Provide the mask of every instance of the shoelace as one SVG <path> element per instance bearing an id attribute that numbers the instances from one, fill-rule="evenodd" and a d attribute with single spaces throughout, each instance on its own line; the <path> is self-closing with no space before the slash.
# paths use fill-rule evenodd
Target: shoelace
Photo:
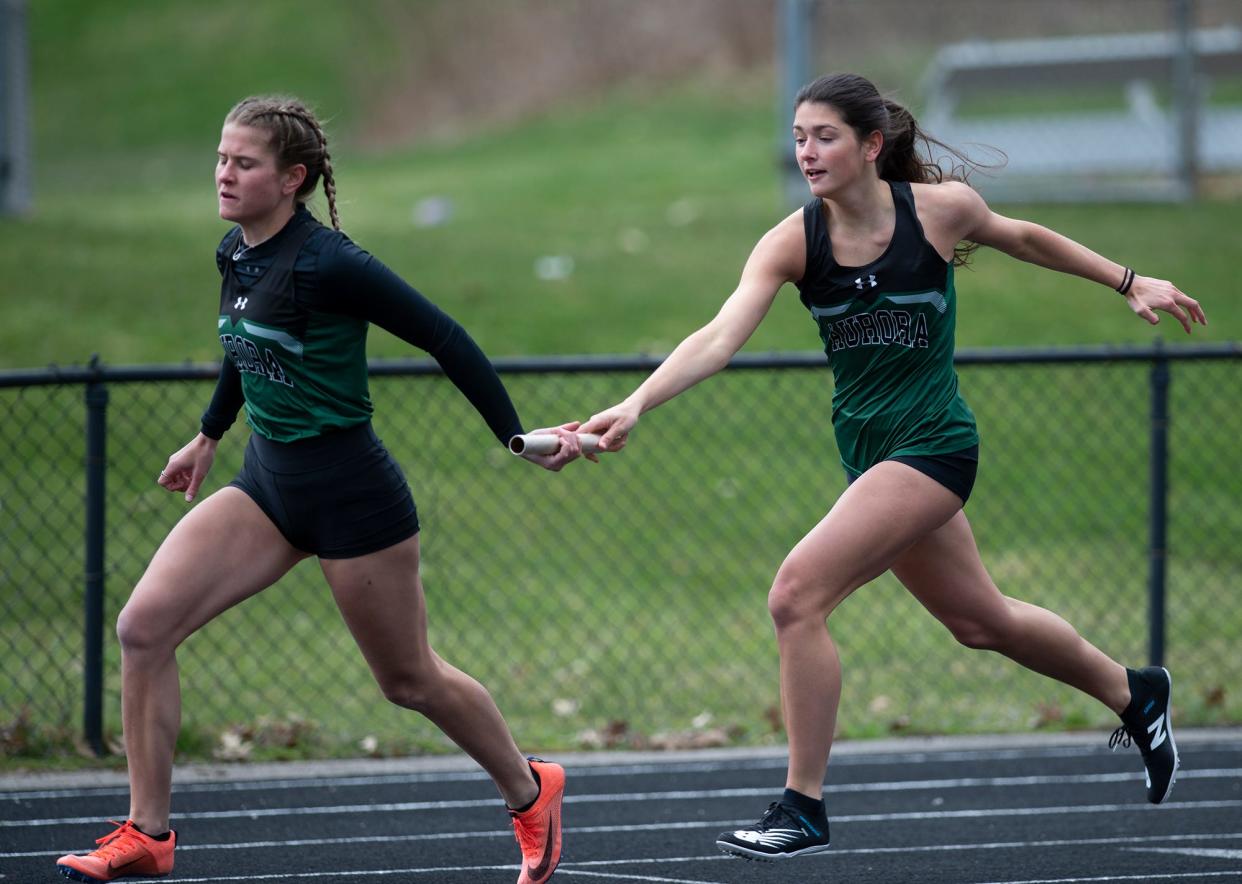
<path id="1" fill-rule="evenodd" d="M 764 832 L 774 828 L 784 828 L 780 824 L 783 818 L 791 823 L 795 821 L 780 802 L 772 802 L 756 827 L 757 831 Z M 797 828 L 802 828 L 799 824 Z"/>
<path id="2" fill-rule="evenodd" d="M 523 854 L 540 852 L 542 846 L 542 834 L 533 827 L 525 825 L 514 815 L 514 827 L 515 835 Z"/>
<path id="3" fill-rule="evenodd" d="M 1117 728 L 1112 734 L 1109 740 L 1109 749 L 1115 751 L 1119 745 L 1125 748 L 1129 748 L 1132 743 L 1131 735 L 1128 729 L 1124 725 Z"/>
<path id="4" fill-rule="evenodd" d="M 135 846 L 142 846 L 142 842 L 132 825 L 128 822 L 123 824 L 113 820 L 108 821 L 117 826 L 114 831 L 96 840 L 96 844 L 101 845 L 95 852 L 101 860 L 107 860 L 124 853 Z"/>

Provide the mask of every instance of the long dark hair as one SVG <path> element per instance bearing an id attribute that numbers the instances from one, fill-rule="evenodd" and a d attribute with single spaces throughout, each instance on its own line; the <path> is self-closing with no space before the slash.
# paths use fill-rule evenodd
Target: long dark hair
<path id="1" fill-rule="evenodd" d="M 882 96 L 875 85 L 864 77 L 849 72 L 824 75 L 801 88 L 795 97 L 795 108 L 807 102 L 832 106 L 861 139 L 873 132 L 881 132 L 883 145 L 876 162 L 878 176 L 883 180 L 919 183 L 940 183 L 948 179 L 967 183 L 971 172 L 980 168 L 980 164 L 923 131 L 910 111 L 897 102 Z M 974 243 L 963 243 L 955 247 L 954 266 L 964 266 L 978 245 Z M 946 172 L 937 155 L 942 153 L 950 159 L 950 167 Z"/>

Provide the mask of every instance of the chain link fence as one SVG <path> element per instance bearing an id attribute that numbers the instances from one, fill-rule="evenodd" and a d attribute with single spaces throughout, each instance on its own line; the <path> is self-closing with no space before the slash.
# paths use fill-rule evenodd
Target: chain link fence
<path id="1" fill-rule="evenodd" d="M 378 364 L 372 382 L 377 431 L 405 469 L 419 509 L 432 643 L 442 656 L 488 685 L 524 749 L 781 743 L 777 656 L 765 602 L 770 581 L 786 552 L 828 509 L 845 484 L 829 426 L 831 379 L 819 355 L 740 363 L 645 417 L 626 451 L 552 475 L 507 454 L 452 385 L 425 363 Z M 1135 666 L 1147 661 L 1153 356 L 1167 355 L 1170 368 L 1166 663 L 1177 672 L 1179 722 L 1204 725 L 1242 720 L 1242 699 L 1228 691 L 1242 677 L 1242 615 L 1234 596 L 1242 580 L 1242 488 L 1237 401 L 1242 351 L 1228 346 L 1211 350 L 1147 351 L 1103 362 L 1093 354 L 958 354 L 962 390 L 978 416 L 983 443 L 980 477 L 968 510 L 986 564 L 1005 593 L 1060 612 L 1108 654 Z M 183 758 L 433 753 L 451 748 L 429 722 L 385 703 L 347 632 L 315 562 L 308 560 L 269 590 L 227 612 L 184 644 L 178 653 L 183 690 Z M 84 684 L 84 448 L 87 425 L 83 378 L 50 384 L 29 374 L 0 377 L 0 439 L 9 455 L 0 462 L 0 736 L 7 757 L 47 754 L 81 739 Z M 856 592 L 830 620 L 846 672 L 839 729 L 845 736 L 1111 727 L 1110 715 L 1093 701 L 992 654 L 965 650 L 888 575 Z M 106 388 L 102 745 L 120 750 L 119 652 L 113 628 L 128 593 L 186 504 L 153 483 L 167 456 L 194 434 L 214 373 L 205 369 L 94 373 Z M 655 363 L 502 364 L 502 373 L 528 427 L 586 416 L 628 394 Z M 224 437 L 206 492 L 227 484 L 239 466 L 247 431 L 240 425 Z"/>

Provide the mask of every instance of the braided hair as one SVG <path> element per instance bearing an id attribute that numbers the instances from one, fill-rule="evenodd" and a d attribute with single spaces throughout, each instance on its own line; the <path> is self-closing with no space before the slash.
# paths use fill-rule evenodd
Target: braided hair
<path id="1" fill-rule="evenodd" d="M 304 203 L 314 192 L 322 177 L 332 227 L 339 230 L 340 224 L 336 203 L 336 188 L 331 160 L 323 128 L 312 111 L 296 98 L 284 96 L 251 96 L 234 105 L 224 122 L 266 130 L 271 135 L 271 146 L 281 167 L 286 168 L 299 164 L 306 166 L 307 174 L 296 194 L 297 201 Z"/>

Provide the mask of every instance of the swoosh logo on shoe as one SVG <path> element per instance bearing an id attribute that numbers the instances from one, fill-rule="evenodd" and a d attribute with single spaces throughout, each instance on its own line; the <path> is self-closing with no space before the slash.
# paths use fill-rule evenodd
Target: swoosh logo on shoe
<path id="1" fill-rule="evenodd" d="M 143 862 L 146 857 L 140 857 L 137 859 L 131 860 L 121 865 L 115 865 L 110 862 L 109 867 L 112 872 L 122 872 L 126 869 L 139 863 Z"/>
<path id="2" fill-rule="evenodd" d="M 554 845 L 554 831 L 558 826 L 557 814 L 555 809 L 550 809 L 546 819 L 547 825 L 548 838 L 545 844 L 545 849 L 539 863 L 530 873 L 530 877 L 537 882 L 541 880 L 550 873 L 553 859 Z"/>

